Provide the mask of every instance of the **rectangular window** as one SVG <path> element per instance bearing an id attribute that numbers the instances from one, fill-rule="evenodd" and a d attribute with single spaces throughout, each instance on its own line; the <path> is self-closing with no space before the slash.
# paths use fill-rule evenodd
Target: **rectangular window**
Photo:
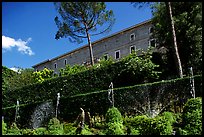
<path id="1" fill-rule="evenodd" d="M 136 40 L 135 39 L 135 34 L 133 32 L 130 36 L 130 41 Z"/>
<path id="2" fill-rule="evenodd" d="M 120 57 L 120 50 L 116 51 L 115 52 L 115 59 L 119 59 Z"/>
<path id="3" fill-rule="evenodd" d="M 152 34 L 153 32 L 153 27 L 150 27 L 149 30 L 149 34 Z"/>
<path id="4" fill-rule="evenodd" d="M 65 59 L 64 62 L 65 65 L 67 65 L 67 59 Z"/>
<path id="5" fill-rule="evenodd" d="M 155 39 L 151 39 L 149 42 L 149 45 L 152 47 L 156 47 L 156 40 Z"/>
<path id="6" fill-rule="evenodd" d="M 130 49 L 130 53 L 134 52 L 135 50 L 135 46 L 131 46 Z"/>
<path id="7" fill-rule="evenodd" d="M 57 68 L 57 63 L 55 63 L 54 66 L 54 68 Z"/>
<path id="8" fill-rule="evenodd" d="M 108 60 L 108 54 L 105 54 L 104 57 L 105 60 Z"/>

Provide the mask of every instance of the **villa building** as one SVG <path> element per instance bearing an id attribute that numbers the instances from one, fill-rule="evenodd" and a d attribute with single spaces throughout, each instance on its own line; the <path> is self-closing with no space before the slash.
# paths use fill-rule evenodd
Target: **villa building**
<path id="1" fill-rule="evenodd" d="M 110 57 L 110 56 L 117 60 L 131 53 L 132 50 L 140 49 L 147 50 L 148 47 L 151 46 L 155 47 L 156 45 L 155 39 L 151 39 L 152 29 L 152 25 L 151 20 L 148 20 L 141 23 L 137 24 L 133 26 L 116 33 L 96 41 L 92 42 L 92 46 L 95 63 L 99 59 L 104 56 L 106 58 Z M 35 71 L 39 71 L 44 69 L 45 67 L 54 70 L 55 73 L 58 74 L 60 68 L 63 68 L 68 64 L 72 65 L 77 64 L 82 64 L 86 65 L 90 64 L 90 57 L 89 48 L 88 44 L 69 52 L 51 59 L 46 60 L 35 65 L 31 67 L 33 67 Z"/>

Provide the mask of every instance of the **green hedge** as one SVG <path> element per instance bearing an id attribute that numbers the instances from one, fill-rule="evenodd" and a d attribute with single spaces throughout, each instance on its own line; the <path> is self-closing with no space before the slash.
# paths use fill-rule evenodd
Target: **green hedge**
<path id="1" fill-rule="evenodd" d="M 123 58 L 118 62 L 108 64 L 100 66 L 95 66 L 87 70 L 78 73 L 74 73 L 71 75 L 54 78 L 46 80 L 41 83 L 37 83 L 26 86 L 18 89 L 6 91 L 3 95 L 2 102 L 3 107 L 7 107 L 11 106 L 15 103 L 17 99 L 23 104 L 28 104 L 41 101 L 52 100 L 57 97 L 56 96 L 59 91 L 63 97 L 68 97 L 79 94 L 89 93 L 95 91 L 103 90 L 108 88 L 111 82 L 114 82 L 114 87 L 118 87 L 127 86 L 143 83 L 148 80 L 149 81 L 155 81 L 158 77 L 157 72 L 154 68 L 158 67 L 151 62 L 149 54 L 144 54 L 144 56 L 138 57 L 135 53 Z"/>
<path id="2" fill-rule="evenodd" d="M 191 99 L 189 78 L 184 78 L 182 79 L 177 79 L 171 80 L 152 83 L 132 86 L 119 88 L 114 88 L 114 93 L 115 107 L 117 107 L 122 114 L 126 113 L 143 114 L 147 114 L 152 115 L 149 109 L 149 102 L 150 104 L 150 110 L 154 110 L 165 108 L 165 106 L 170 106 L 172 101 L 172 103 L 176 102 L 182 105 L 186 102 L 189 97 Z M 60 114 L 59 112 L 59 117 L 65 120 L 75 120 L 77 116 L 80 112 L 80 106 L 86 111 L 90 111 L 91 117 L 97 113 L 104 116 L 111 104 L 108 99 L 108 90 L 100 90 L 102 91 L 97 91 L 89 93 L 83 94 L 74 95 L 72 96 L 63 92 L 61 92 L 61 95 L 59 108 Z M 195 86 L 196 96 L 202 96 L 202 76 L 195 76 Z M 40 103 L 32 104 L 32 108 L 28 105 L 24 107 L 20 107 L 20 115 L 22 119 L 26 113 L 26 108 L 30 114 L 32 111 L 30 110 Z M 15 107 L 11 109 L 3 109 L 3 114 L 6 120 L 7 117 L 14 117 L 15 111 Z M 52 93 L 54 95 L 48 99 L 53 99 L 53 104 L 56 105 L 56 94 Z M 47 92 L 47 96 L 50 96 L 51 92 Z M 167 108 L 162 110 L 163 112 L 169 108 L 166 107 Z M 31 103 L 33 102 L 28 102 Z"/>

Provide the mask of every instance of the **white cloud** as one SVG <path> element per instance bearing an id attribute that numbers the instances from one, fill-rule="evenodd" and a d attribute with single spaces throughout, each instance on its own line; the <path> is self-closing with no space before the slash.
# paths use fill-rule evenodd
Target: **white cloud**
<path id="1" fill-rule="evenodd" d="M 23 41 L 20 39 L 16 40 L 12 38 L 4 36 L 2 36 L 2 48 L 6 50 L 11 50 L 11 48 L 16 46 L 21 53 L 27 54 L 31 56 L 32 55 L 34 55 L 34 53 L 31 49 L 31 48 L 27 46 L 27 43 L 31 41 L 33 39 L 29 38 L 28 37 L 27 41 Z"/>

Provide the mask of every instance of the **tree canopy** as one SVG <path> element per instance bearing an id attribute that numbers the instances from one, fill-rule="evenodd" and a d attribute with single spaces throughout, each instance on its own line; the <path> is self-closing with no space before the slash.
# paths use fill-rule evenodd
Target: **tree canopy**
<path id="1" fill-rule="evenodd" d="M 69 38 L 70 41 L 79 43 L 83 42 L 83 38 L 86 38 L 88 41 L 90 53 L 90 57 L 92 65 L 94 64 L 94 61 L 92 47 L 91 43 L 90 36 L 92 36 L 104 33 L 110 31 L 115 20 L 112 10 L 106 10 L 106 6 L 104 2 L 55 2 L 54 4 L 56 9 L 60 15 L 60 19 L 57 15 L 55 18 L 55 21 L 57 26 L 59 30 L 57 32 L 55 36 L 55 39 L 65 38 Z"/>
<path id="2" fill-rule="evenodd" d="M 182 67 L 185 74 L 189 74 L 189 67 L 193 67 L 195 74 L 201 73 L 202 71 L 202 24 L 201 26 L 202 20 L 202 3 L 200 2 L 172 2 L 171 7 L 172 5 L 172 13 L 175 24 L 175 28 L 178 46 L 178 50 L 182 64 Z M 153 37 L 157 39 L 158 46 L 159 48 L 163 47 L 167 48 L 166 60 L 164 60 L 164 66 L 162 66 L 166 68 L 166 74 L 176 75 L 175 74 L 176 70 L 175 69 L 175 65 L 173 59 L 172 60 L 173 54 L 173 50 L 171 46 L 170 46 L 172 43 L 170 31 L 171 27 L 169 23 L 169 18 L 167 18 L 166 12 L 166 8 L 165 3 L 161 2 L 157 3 L 152 6 L 153 16 L 152 23 L 154 24 L 154 28 Z"/>

